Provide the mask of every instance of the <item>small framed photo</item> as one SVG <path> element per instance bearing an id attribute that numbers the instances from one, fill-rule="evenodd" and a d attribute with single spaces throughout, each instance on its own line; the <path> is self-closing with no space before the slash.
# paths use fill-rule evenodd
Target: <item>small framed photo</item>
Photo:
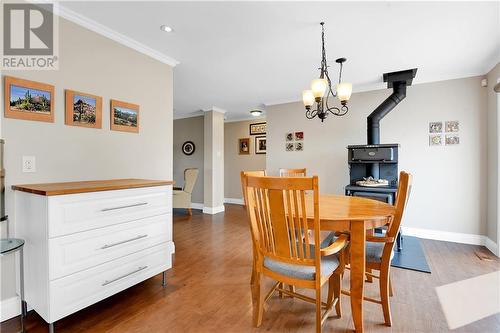
<path id="1" fill-rule="evenodd" d="M 111 105 L 110 120 L 111 130 L 128 132 L 139 133 L 139 105 L 134 104 L 126 102 L 115 100 L 111 100 Z"/>
<path id="2" fill-rule="evenodd" d="M 441 146 L 442 144 L 442 135 L 440 134 L 432 134 L 430 135 L 429 136 L 429 146 Z"/>
<path id="3" fill-rule="evenodd" d="M 442 133 L 443 131 L 443 123 L 441 122 L 430 122 L 429 125 L 429 133 Z"/>
<path id="4" fill-rule="evenodd" d="M 458 132 L 459 130 L 459 121 L 446 121 L 445 124 L 445 130 L 447 133 L 454 132 Z"/>
<path id="5" fill-rule="evenodd" d="M 302 141 L 304 138 L 304 132 L 300 131 L 301 132 L 295 132 L 295 140 L 298 141 Z"/>
<path id="6" fill-rule="evenodd" d="M 296 142 L 295 145 L 295 151 L 303 151 L 304 149 L 304 147 L 303 142 Z"/>
<path id="7" fill-rule="evenodd" d="M 458 145 L 460 142 L 459 136 L 456 134 L 446 134 L 445 140 L 445 144 L 448 146 L 449 145 Z"/>
<path id="8" fill-rule="evenodd" d="M 287 133 L 286 134 L 286 140 L 287 142 L 292 141 L 293 141 L 294 137 L 293 133 L 291 132 Z"/>
<path id="9" fill-rule="evenodd" d="M 239 154 L 242 155 L 249 155 L 250 153 L 250 138 L 241 138 L 238 140 Z"/>
<path id="10" fill-rule="evenodd" d="M 66 102 L 65 105 L 65 125 L 78 126 L 98 129 L 102 128 L 102 97 L 80 92 L 70 90 L 66 90 L 65 95 Z"/>
<path id="11" fill-rule="evenodd" d="M 54 122 L 54 99 L 55 97 L 54 86 L 43 83 L 5 76 L 4 89 L 4 107 L 5 117 L 17 119 L 48 122 Z"/>
<path id="12" fill-rule="evenodd" d="M 262 122 L 258 123 L 250 124 L 249 127 L 250 135 L 259 135 L 266 134 L 266 129 L 267 123 L 265 122 Z"/>
<path id="13" fill-rule="evenodd" d="M 255 137 L 255 153 L 258 154 L 266 154 L 267 149 L 266 144 L 266 137 L 264 136 L 257 136 L 259 137 Z"/>
<path id="14" fill-rule="evenodd" d="M 286 151 L 294 151 L 294 144 L 290 142 L 288 143 L 286 143 Z"/>

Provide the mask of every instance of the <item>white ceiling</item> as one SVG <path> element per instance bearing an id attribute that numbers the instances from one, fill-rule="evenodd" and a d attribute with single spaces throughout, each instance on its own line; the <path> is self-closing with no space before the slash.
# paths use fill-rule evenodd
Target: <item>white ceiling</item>
<path id="1" fill-rule="evenodd" d="M 63 6 L 91 20 L 95 21 L 179 62 L 174 71 L 174 113 L 177 118 L 191 115 L 213 106 L 226 110 L 228 120 L 248 118 L 250 108 L 262 102 L 267 105 L 300 100 L 302 90 L 308 88 L 311 80 L 319 75 L 318 68 L 320 60 L 320 21 L 326 21 L 326 45 L 332 79 L 336 78 L 338 72 L 334 59 L 347 56 L 348 60 L 344 67 L 344 80 L 353 83 L 355 91 L 383 88 L 381 73 L 417 67 L 418 71 L 414 84 L 484 74 L 500 60 L 500 2 L 214 2 L 64 2 Z M 159 28 L 163 23 L 174 28 L 174 33 L 161 32 Z"/>

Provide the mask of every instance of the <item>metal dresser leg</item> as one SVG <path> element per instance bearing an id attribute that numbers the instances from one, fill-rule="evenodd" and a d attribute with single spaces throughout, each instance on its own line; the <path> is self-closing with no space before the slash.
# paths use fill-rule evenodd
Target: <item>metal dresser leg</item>
<path id="1" fill-rule="evenodd" d="M 166 282 L 166 272 L 163 272 L 162 275 L 162 286 L 165 287 L 167 283 Z"/>
<path id="2" fill-rule="evenodd" d="M 55 323 L 49 323 L 49 333 L 55 333 Z"/>

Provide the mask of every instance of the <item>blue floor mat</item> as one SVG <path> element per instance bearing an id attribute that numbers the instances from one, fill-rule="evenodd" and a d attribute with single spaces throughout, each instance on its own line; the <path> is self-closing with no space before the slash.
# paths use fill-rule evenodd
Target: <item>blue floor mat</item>
<path id="1" fill-rule="evenodd" d="M 420 239 L 415 237 L 407 236 L 403 236 L 402 250 L 399 252 L 395 250 L 393 259 L 390 266 L 406 269 L 418 271 L 420 272 L 431 273 L 430 269 L 428 264 L 423 250 L 420 243 Z"/>

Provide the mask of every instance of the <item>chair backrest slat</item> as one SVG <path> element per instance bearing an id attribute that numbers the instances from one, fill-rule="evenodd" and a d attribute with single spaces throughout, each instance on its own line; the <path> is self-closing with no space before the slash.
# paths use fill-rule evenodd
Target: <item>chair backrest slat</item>
<path id="1" fill-rule="evenodd" d="M 411 190 L 412 184 L 412 175 L 404 171 L 400 171 L 398 190 L 396 195 L 395 212 L 394 216 L 392 220 L 389 225 L 387 232 L 387 236 L 392 237 L 396 237 L 399 231 L 401 224 L 406 205 L 408 201 Z"/>
<path id="2" fill-rule="evenodd" d="M 306 168 L 300 168 L 292 169 L 281 168 L 279 171 L 280 177 L 306 177 Z"/>

